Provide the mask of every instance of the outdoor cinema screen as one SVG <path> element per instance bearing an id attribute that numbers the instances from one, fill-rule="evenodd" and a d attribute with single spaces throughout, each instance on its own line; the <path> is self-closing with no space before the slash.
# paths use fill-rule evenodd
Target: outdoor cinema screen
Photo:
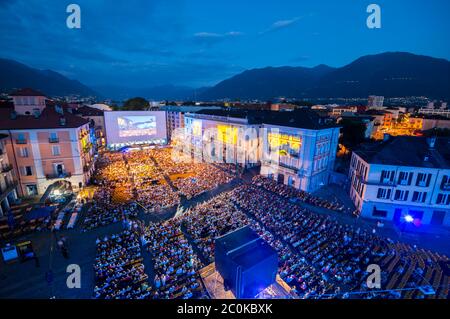
<path id="1" fill-rule="evenodd" d="M 167 139 L 166 132 L 166 116 L 164 111 L 112 111 L 110 112 L 105 112 L 105 121 L 107 140 L 108 145 L 127 144 L 150 142 L 162 143 L 160 142 Z"/>

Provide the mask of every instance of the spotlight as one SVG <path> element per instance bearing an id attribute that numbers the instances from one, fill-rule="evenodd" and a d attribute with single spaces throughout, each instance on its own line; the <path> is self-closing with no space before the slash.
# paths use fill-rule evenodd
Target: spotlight
<path id="1" fill-rule="evenodd" d="M 408 214 L 408 216 L 407 214 L 404 218 L 406 222 L 411 223 L 414 221 L 414 220 L 413 216 L 412 216 Z"/>

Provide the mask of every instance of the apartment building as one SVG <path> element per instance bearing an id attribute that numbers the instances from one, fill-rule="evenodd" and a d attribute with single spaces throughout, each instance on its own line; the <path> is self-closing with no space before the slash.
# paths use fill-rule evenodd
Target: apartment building
<path id="1" fill-rule="evenodd" d="M 450 108 L 446 108 L 448 107 L 441 109 L 427 108 L 422 108 L 418 110 L 418 113 L 421 114 L 431 116 L 440 116 L 448 118 L 450 118 Z"/>
<path id="2" fill-rule="evenodd" d="M 184 112 L 179 109 L 175 109 L 171 108 L 173 109 L 169 109 L 166 111 L 167 117 L 166 116 L 167 125 L 167 129 L 168 139 L 170 140 L 172 136 L 172 134 L 176 129 L 184 127 Z"/>
<path id="3" fill-rule="evenodd" d="M 207 147 L 205 143 L 219 141 L 223 146 L 222 151 L 231 162 L 237 162 L 246 167 L 261 165 L 260 174 L 299 189 L 311 192 L 328 183 L 330 174 L 334 166 L 339 135 L 339 127 L 318 116 L 315 112 L 308 110 L 300 110 L 281 112 L 273 111 L 229 110 L 203 110 L 196 113 L 185 113 L 185 129 L 186 135 L 183 140 L 185 147 L 192 149 L 192 154 L 200 157 Z M 210 135 L 204 135 L 207 130 Z"/>
<path id="4" fill-rule="evenodd" d="M 355 205 L 363 217 L 388 220 L 400 223 L 404 220 L 405 216 L 412 216 L 417 223 L 422 224 L 441 225 L 450 226 L 450 138 L 432 138 L 403 136 L 397 136 L 371 147 L 367 146 L 353 153 L 350 166 L 349 178 L 351 182 L 350 195 Z"/>
<path id="5" fill-rule="evenodd" d="M 46 98 L 44 94 L 31 89 L 22 89 L 11 94 L 14 102 L 14 108 L 8 108 L 0 109 L 0 133 L 8 135 L 5 144 L 7 154 L 17 177 L 18 185 L 17 189 L 19 196 L 35 196 L 42 195 L 50 185 L 58 181 L 65 180 L 76 190 L 87 183 L 93 170 L 93 147 L 88 120 L 75 115 Z"/>
<path id="6" fill-rule="evenodd" d="M 6 150 L 6 142 L 8 139 L 8 135 L 4 134 L 0 134 L 0 199 L 0 217 L 5 216 L 13 203 L 17 200 L 18 196 L 16 188 L 17 188 L 17 180 L 15 176 L 13 168 L 9 160 Z"/>
<path id="7" fill-rule="evenodd" d="M 73 111 L 74 114 L 80 116 L 85 119 L 89 121 L 91 132 L 92 138 L 95 142 L 96 150 L 106 146 L 106 131 L 105 127 L 104 110 L 85 105 L 80 107 Z"/>

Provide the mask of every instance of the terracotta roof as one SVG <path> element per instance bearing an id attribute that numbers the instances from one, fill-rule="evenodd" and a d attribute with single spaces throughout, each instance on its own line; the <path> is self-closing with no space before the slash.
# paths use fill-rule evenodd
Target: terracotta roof
<path id="1" fill-rule="evenodd" d="M 44 94 L 39 91 L 35 90 L 31 88 L 22 88 L 24 89 L 20 89 L 10 94 L 10 96 L 44 96 L 45 98 L 45 94 Z"/>
<path id="2" fill-rule="evenodd" d="M 0 109 L 0 130 L 29 129 L 43 129 L 66 128 L 76 128 L 89 123 L 88 120 L 70 113 L 64 110 L 62 115 L 56 111 L 53 106 L 47 106 L 42 112 L 40 116 L 36 119 L 34 115 L 17 115 L 13 119 L 13 109 L 10 108 Z M 65 125 L 61 125 L 60 119 L 63 115 L 65 117 Z"/>

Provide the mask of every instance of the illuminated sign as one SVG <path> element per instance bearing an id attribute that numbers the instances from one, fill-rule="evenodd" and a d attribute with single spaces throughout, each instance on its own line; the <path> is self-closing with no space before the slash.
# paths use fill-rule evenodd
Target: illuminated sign
<path id="1" fill-rule="evenodd" d="M 279 152 L 284 151 L 282 155 L 286 153 L 292 153 L 299 152 L 301 145 L 301 137 L 286 134 L 274 133 L 268 133 L 268 142 L 271 149 L 277 148 L 281 150 Z"/>
<path id="2" fill-rule="evenodd" d="M 195 136 L 201 136 L 202 134 L 202 122 L 197 120 L 194 120 L 192 123 L 192 134 Z"/>
<path id="3" fill-rule="evenodd" d="M 238 128 L 229 126 L 227 125 L 218 125 L 217 128 L 217 137 L 218 141 L 229 144 L 237 144 L 238 132 Z"/>

